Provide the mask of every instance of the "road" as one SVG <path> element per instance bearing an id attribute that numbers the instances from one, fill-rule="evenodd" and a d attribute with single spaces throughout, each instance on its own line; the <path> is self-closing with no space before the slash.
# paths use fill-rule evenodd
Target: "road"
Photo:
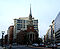
<path id="1" fill-rule="evenodd" d="M 20 46 L 12 46 L 12 49 L 41 49 L 39 48 L 33 48 L 22 45 L 18 45 Z M 9 46 L 7 46 L 7 49 L 9 49 Z"/>
<path id="2" fill-rule="evenodd" d="M 52 49 L 50 48 L 46 48 L 36 47 L 32 47 L 28 46 L 28 47 L 25 45 L 19 45 L 17 46 L 12 46 L 12 49 Z M 7 46 L 7 49 L 9 49 L 9 46 Z"/>

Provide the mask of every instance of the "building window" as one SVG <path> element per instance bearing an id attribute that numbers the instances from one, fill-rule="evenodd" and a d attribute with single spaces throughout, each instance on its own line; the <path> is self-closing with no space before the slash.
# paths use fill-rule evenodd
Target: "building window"
<path id="1" fill-rule="evenodd" d="M 34 20 L 34 23 L 38 23 L 38 20 Z"/>
<path id="2" fill-rule="evenodd" d="M 24 27 L 25 29 L 25 24 Z"/>
<path id="3" fill-rule="evenodd" d="M 24 22 L 25 24 L 25 19 Z"/>
<path id="4" fill-rule="evenodd" d="M 22 28 L 22 24 L 17 24 L 17 30 L 20 30 Z"/>
<path id="5" fill-rule="evenodd" d="M 38 25 L 34 25 L 34 28 L 38 28 Z"/>
<path id="6" fill-rule="evenodd" d="M 22 20 L 17 20 L 17 23 L 22 23 Z"/>
<path id="7" fill-rule="evenodd" d="M 33 26 L 37 26 L 39 25 L 35 25 Z"/>
<path id="8" fill-rule="evenodd" d="M 28 20 L 24 21 L 27 23 L 28 23 Z"/>

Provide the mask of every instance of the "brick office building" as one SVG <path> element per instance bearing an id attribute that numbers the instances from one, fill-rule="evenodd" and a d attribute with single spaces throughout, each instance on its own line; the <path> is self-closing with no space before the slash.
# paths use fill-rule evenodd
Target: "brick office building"
<path id="1" fill-rule="evenodd" d="M 7 33 L 8 35 L 8 43 L 11 44 L 12 44 L 13 40 L 13 34 L 14 26 L 10 26 L 8 29 Z"/>

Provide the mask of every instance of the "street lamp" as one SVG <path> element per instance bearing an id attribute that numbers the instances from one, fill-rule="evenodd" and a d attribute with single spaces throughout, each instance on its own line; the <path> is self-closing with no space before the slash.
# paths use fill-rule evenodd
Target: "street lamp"
<path id="1" fill-rule="evenodd" d="M 3 46 L 3 36 L 5 32 L 6 31 L 2 31 L 2 48 Z"/>

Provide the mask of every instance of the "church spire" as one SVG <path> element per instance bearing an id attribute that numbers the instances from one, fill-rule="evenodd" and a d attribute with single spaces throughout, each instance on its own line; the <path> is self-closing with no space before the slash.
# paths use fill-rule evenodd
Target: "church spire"
<path id="1" fill-rule="evenodd" d="M 31 3 L 30 5 L 30 9 L 29 20 L 29 25 L 32 26 L 33 24 L 32 18 L 31 7 Z"/>
<path id="2" fill-rule="evenodd" d="M 32 20 L 32 16 L 31 9 L 31 3 L 30 5 L 30 9 L 29 20 Z"/>
<path id="3" fill-rule="evenodd" d="M 31 3 L 30 6 L 30 14 L 32 17 L 31 8 Z"/>

